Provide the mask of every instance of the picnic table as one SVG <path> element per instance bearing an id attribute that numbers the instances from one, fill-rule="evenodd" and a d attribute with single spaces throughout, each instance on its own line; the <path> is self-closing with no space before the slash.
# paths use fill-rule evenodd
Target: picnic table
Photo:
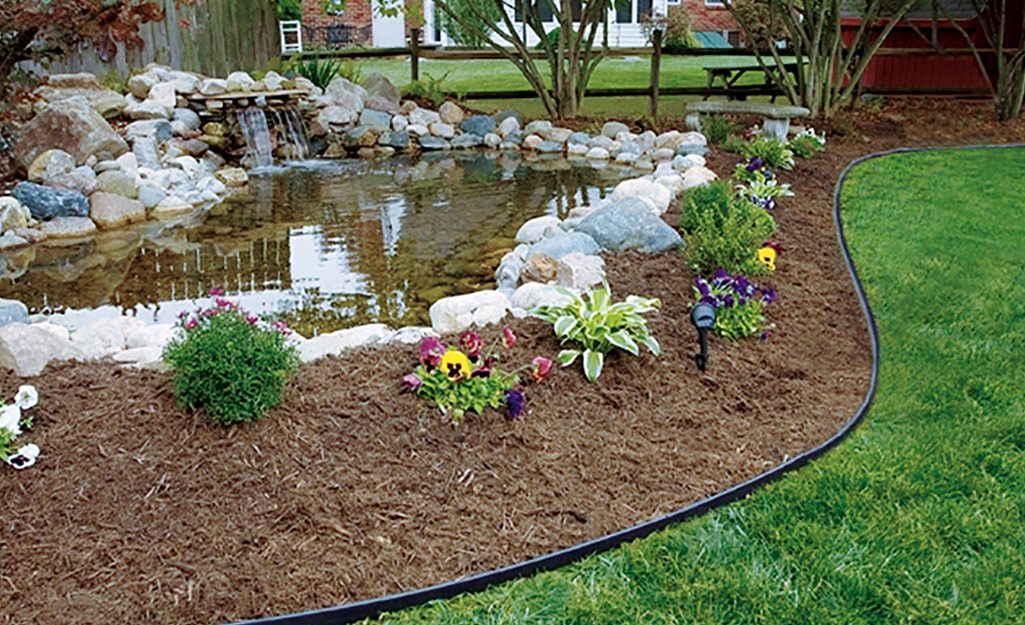
<path id="1" fill-rule="evenodd" d="M 761 73 L 764 77 L 764 85 L 771 86 L 775 85 L 774 75 L 778 70 L 777 66 L 770 62 L 765 69 L 756 62 L 739 62 L 726 65 L 720 63 L 713 65 L 702 65 L 701 68 L 708 74 L 707 85 L 709 89 L 714 87 L 716 79 L 720 80 L 724 88 L 733 88 L 742 76 L 749 72 Z M 798 70 L 798 63 L 785 63 L 785 71 L 795 75 Z M 746 99 L 746 95 L 738 95 L 736 96 L 726 96 L 730 99 L 737 99 L 742 100 Z M 772 95 L 772 102 L 775 102 L 776 95 Z M 704 99 L 708 100 L 709 94 L 705 94 Z"/>

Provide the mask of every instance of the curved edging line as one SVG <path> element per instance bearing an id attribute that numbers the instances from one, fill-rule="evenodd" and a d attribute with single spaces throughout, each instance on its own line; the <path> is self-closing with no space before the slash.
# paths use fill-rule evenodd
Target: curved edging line
<path id="1" fill-rule="evenodd" d="M 407 592 L 318 610 L 239 622 L 235 625 L 339 625 L 422 604 L 433 600 L 450 598 L 463 593 L 478 591 L 492 585 L 564 566 L 592 554 L 608 550 L 628 541 L 644 537 L 667 526 L 696 516 L 745 496 L 757 488 L 823 455 L 849 435 L 865 416 L 875 396 L 880 360 L 880 349 L 876 323 L 848 249 L 840 216 L 840 195 L 845 178 L 853 167 L 865 161 L 883 156 L 911 152 L 991 148 L 1021 148 L 1024 144 L 980 145 L 955 147 L 901 148 L 872 154 L 855 159 L 841 173 L 834 192 L 833 215 L 841 251 L 855 287 L 859 302 L 869 326 L 873 360 L 869 391 L 857 412 L 838 432 L 821 444 L 749 480 L 715 495 L 653 520 L 540 557 L 470 577 Z"/>

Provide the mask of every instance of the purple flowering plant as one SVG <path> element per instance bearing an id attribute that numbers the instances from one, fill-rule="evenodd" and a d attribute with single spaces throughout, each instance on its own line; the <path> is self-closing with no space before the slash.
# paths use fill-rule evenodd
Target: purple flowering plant
<path id="1" fill-rule="evenodd" d="M 719 336 L 733 340 L 738 340 L 745 337 L 765 333 L 774 326 L 768 323 L 763 310 L 776 300 L 775 290 L 770 287 L 759 287 L 743 275 L 731 275 L 723 269 L 719 269 L 710 283 L 698 274 L 695 279 L 695 303 L 708 303 L 716 308 L 716 318 L 713 328 Z"/>
<path id="2" fill-rule="evenodd" d="M 538 356 L 531 363 L 513 370 L 506 370 L 498 366 L 502 356 L 496 351 L 499 345 L 509 349 L 518 341 L 515 333 L 507 326 L 502 329 L 502 335 L 486 350 L 480 337 L 474 330 L 466 330 L 459 336 L 458 348 L 446 347 L 437 337 L 427 337 L 421 342 L 419 363 L 412 372 L 403 376 L 403 386 L 425 399 L 434 402 L 443 414 L 450 414 L 454 424 L 460 424 L 467 410 L 481 414 L 485 408 L 500 409 L 505 406 L 509 420 L 517 418 L 524 410 L 523 384 L 542 382 L 551 369 L 552 360 Z"/>

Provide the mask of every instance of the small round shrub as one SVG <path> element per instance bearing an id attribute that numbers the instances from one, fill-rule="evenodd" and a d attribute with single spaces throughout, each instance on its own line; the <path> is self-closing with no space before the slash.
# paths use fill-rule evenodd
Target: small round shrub
<path id="1" fill-rule="evenodd" d="M 295 371 L 299 361 L 297 348 L 287 343 L 287 328 L 282 324 L 269 325 L 247 314 L 233 303 L 218 297 L 215 306 L 182 318 L 177 333 L 164 349 L 164 359 L 173 368 L 173 380 L 176 399 L 188 409 L 202 408 L 212 421 L 223 424 L 231 424 L 256 420 L 283 401 L 286 382 Z"/>

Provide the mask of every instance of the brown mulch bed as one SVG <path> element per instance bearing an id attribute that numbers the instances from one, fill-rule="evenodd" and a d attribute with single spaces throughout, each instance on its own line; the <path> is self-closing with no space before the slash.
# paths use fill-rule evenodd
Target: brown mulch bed
<path id="1" fill-rule="evenodd" d="M 898 145 L 1022 139 L 1021 127 L 946 122 L 927 131 L 933 108 L 951 117 L 953 104 L 923 104 L 862 114 L 854 131 L 831 141 L 827 152 L 781 176 L 799 195 L 784 199 L 776 213 L 782 250 L 777 272 L 759 281 L 776 288 L 780 298 L 767 311 L 776 328 L 767 341 L 712 342 L 708 369 L 703 375 L 695 367 L 696 336 L 687 319 L 693 275 L 678 254 L 607 256 L 613 292 L 661 297 L 665 307 L 650 323 L 664 350 L 662 357 L 613 355 L 597 383 L 587 383 L 577 365 L 527 389 L 527 412 L 513 423 L 492 412 L 454 427 L 423 401 L 400 390 L 400 380 L 417 358 L 416 346 L 358 350 L 302 366 L 285 403 L 255 425 L 224 429 L 176 406 L 167 373 L 123 370 L 108 364 L 61 363 L 28 381 L 0 374 L 5 396 L 26 381 L 38 386 L 40 401 L 29 437 L 44 450 L 37 466 L 24 471 L 0 470 L 0 498 L 5 508 L 0 529 L 0 623 L 213 623 L 313 609 L 414 589 L 522 561 L 659 516 L 744 481 L 824 441 L 852 417 L 867 391 L 872 359 L 866 326 L 840 254 L 832 220 L 832 192 L 840 171 L 852 157 Z M 559 350 L 549 326 L 534 319 L 510 323 L 521 338 L 507 361 L 518 364 Z M 715 150 L 709 166 L 727 176 L 737 157 Z"/>

